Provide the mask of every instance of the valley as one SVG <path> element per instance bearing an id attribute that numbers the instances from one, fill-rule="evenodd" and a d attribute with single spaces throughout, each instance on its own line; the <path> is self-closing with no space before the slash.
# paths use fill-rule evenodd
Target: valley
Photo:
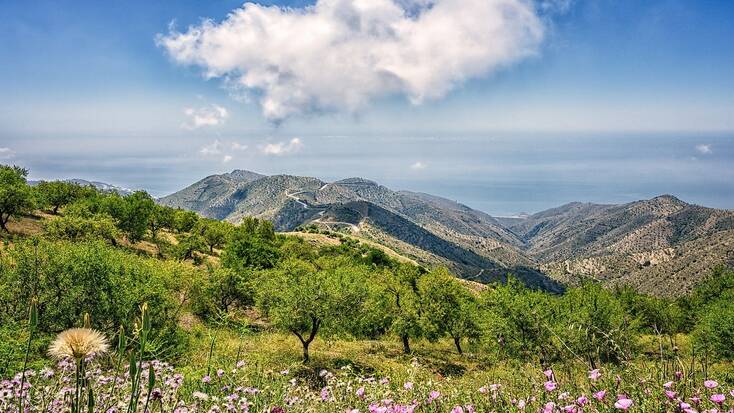
<path id="1" fill-rule="evenodd" d="M 425 266 L 445 265 L 463 278 L 485 282 L 504 279 L 511 273 L 528 285 L 551 291 L 561 291 L 564 285 L 577 285 L 585 280 L 594 280 L 610 285 L 631 285 L 647 293 L 670 296 L 686 293 L 707 273 L 718 266 L 731 264 L 734 259 L 734 212 L 688 204 L 670 195 L 619 205 L 605 205 L 575 202 L 535 214 L 511 218 L 496 218 L 456 202 L 428 194 L 393 190 L 363 178 L 350 178 L 334 182 L 325 182 L 316 178 L 282 175 L 268 176 L 248 171 L 235 170 L 231 173 L 210 176 L 180 191 L 160 199 L 162 205 L 191 210 L 207 217 L 236 223 L 247 216 L 271 220 L 278 231 L 289 232 L 314 227 L 326 231 L 342 232 L 383 245 Z"/>

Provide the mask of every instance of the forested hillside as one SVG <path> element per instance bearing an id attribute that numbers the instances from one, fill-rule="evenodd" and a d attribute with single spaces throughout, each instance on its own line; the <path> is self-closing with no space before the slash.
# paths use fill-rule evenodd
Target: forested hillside
<path id="1" fill-rule="evenodd" d="M 699 391 L 701 379 L 715 375 L 730 386 L 734 316 L 734 273 L 722 267 L 711 273 L 689 293 L 674 299 L 653 297 L 621 284 L 611 289 L 590 281 L 551 293 L 519 281 L 523 274 L 506 273 L 487 285 L 458 279 L 446 267 L 421 265 L 382 245 L 370 243 L 352 235 L 315 228 L 287 234 L 277 232 L 272 221 L 245 216 L 235 224 L 206 218 L 193 212 L 160 205 L 144 191 L 123 195 L 69 182 L 44 182 L 28 186 L 25 170 L 3 165 L 0 169 L 0 216 L 2 220 L 0 263 L 0 376 L 7 377 L 31 369 L 0 389 L 23 388 L 26 379 L 36 390 L 26 396 L 36 412 L 44 397 L 63 406 L 66 400 L 86 411 L 147 411 L 173 411 L 173 406 L 218 411 L 239 400 L 254 411 L 339 411 L 416 405 L 409 410 L 444 411 L 457 407 L 487 412 L 498 402 L 507 410 L 518 409 L 515 396 L 536 410 L 556 399 L 558 385 L 578 398 L 599 391 L 622 385 L 628 397 L 652 410 L 666 409 L 668 400 L 660 388 L 647 398 L 639 373 L 659 386 L 673 378 L 680 392 Z M 343 219 L 353 212 L 374 218 L 375 226 L 384 221 L 378 206 L 346 204 L 324 210 L 323 219 Z M 80 353 L 67 345 L 74 339 L 96 343 L 95 351 Z M 69 397 L 52 392 L 55 374 L 68 380 Z M 16 411 L 24 397 L 0 397 L 2 411 Z M 49 345 L 62 362 L 56 373 L 45 369 Z M 507 391 L 493 400 L 488 385 L 507 382 Z M 385 228 L 396 239 L 419 246 L 432 235 L 417 241 Z M 604 377 L 589 383 L 585 371 Z M 596 402 L 600 412 L 606 407 L 603 394 Z M 72 378 L 75 365 L 86 379 Z M 58 333 L 73 327 L 82 328 L 55 338 Z M 544 377 L 545 389 L 533 382 Z M 231 386 L 247 386 L 233 394 Z M 113 384 L 102 377 L 120 377 Z M 531 368 L 536 374 L 516 374 Z M 704 400 L 712 409 L 718 402 Z M 460 259 L 485 260 L 467 255 Z"/>

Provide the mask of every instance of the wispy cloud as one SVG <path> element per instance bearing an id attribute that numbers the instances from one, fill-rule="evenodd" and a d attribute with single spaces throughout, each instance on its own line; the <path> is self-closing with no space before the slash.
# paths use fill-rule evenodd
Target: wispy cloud
<path id="1" fill-rule="evenodd" d="M 537 53 L 544 36 L 544 25 L 533 2 L 524 0 L 317 0 L 315 4 L 302 8 L 266 6 L 248 2 L 233 11 L 221 22 L 206 20 L 181 32 L 173 30 L 157 37 L 157 42 L 177 63 L 200 66 L 206 78 L 222 78 L 233 93 L 247 95 L 258 100 L 265 118 L 277 122 L 290 116 L 332 111 L 359 111 L 375 98 L 393 95 L 404 95 L 414 104 L 441 98 L 468 79 L 486 76 L 517 61 Z M 566 0 L 548 0 L 548 5 L 567 4 Z"/>
<path id="2" fill-rule="evenodd" d="M 245 151 L 248 149 L 248 145 L 242 144 L 238 142 L 232 142 L 231 145 L 231 149 L 237 151 Z"/>
<path id="3" fill-rule="evenodd" d="M 294 138 L 287 142 L 268 143 L 261 146 L 261 152 L 266 155 L 279 156 L 295 153 L 301 150 L 304 146 L 302 142 L 299 138 Z"/>
<path id="4" fill-rule="evenodd" d="M 15 151 L 7 147 L 0 147 L 0 159 L 10 159 L 14 157 L 15 155 Z"/>
<path id="5" fill-rule="evenodd" d="M 225 147 L 230 147 L 234 148 L 235 144 L 234 142 L 228 146 L 224 144 L 219 140 L 215 140 L 215 141 L 209 144 L 204 146 L 199 150 L 199 154 L 205 157 L 221 157 L 221 163 L 228 163 L 233 160 L 233 156 L 225 151 Z"/>
<path id="6" fill-rule="evenodd" d="M 222 153 L 222 149 L 223 145 L 222 144 L 219 140 L 216 140 L 210 144 L 203 147 L 199 150 L 199 153 L 206 156 L 216 155 L 220 155 Z"/>
<path id="7" fill-rule="evenodd" d="M 416 170 L 422 170 L 427 168 L 427 164 L 421 161 L 417 161 L 410 166 L 411 169 Z"/>
<path id="8" fill-rule="evenodd" d="M 181 126 L 186 129 L 196 129 L 208 126 L 216 126 L 222 124 L 229 117 L 229 113 L 227 109 L 221 106 L 214 104 L 208 106 L 196 108 L 188 108 L 184 109 L 184 113 L 189 119 Z"/>
<path id="9" fill-rule="evenodd" d="M 712 145 L 708 144 L 700 144 L 695 146 L 695 150 L 699 153 L 705 155 L 712 154 L 713 152 Z"/>

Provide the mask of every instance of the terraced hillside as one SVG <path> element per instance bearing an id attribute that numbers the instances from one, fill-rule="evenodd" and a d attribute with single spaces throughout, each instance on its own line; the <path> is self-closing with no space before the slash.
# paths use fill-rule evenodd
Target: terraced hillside
<path id="1" fill-rule="evenodd" d="M 691 205 L 669 195 L 622 205 L 572 203 L 525 217 L 497 219 L 456 202 L 426 194 L 393 190 L 363 178 L 351 178 L 329 183 L 315 178 L 283 175 L 268 176 L 246 171 L 235 171 L 228 174 L 211 176 L 160 200 L 161 204 L 193 210 L 207 217 L 238 222 L 246 215 L 271 220 L 279 231 L 289 231 L 308 225 L 350 232 L 355 236 L 381 243 L 409 258 L 427 265 L 444 264 L 465 278 L 485 282 L 505 278 L 509 271 L 529 284 L 553 291 L 561 290 L 559 283 L 575 284 L 587 278 L 610 284 L 631 284 L 644 291 L 662 295 L 675 295 L 687 292 L 716 266 L 732 264 L 734 253 L 734 212 Z"/>
<path id="2" fill-rule="evenodd" d="M 661 295 L 677 295 L 687 292 L 716 266 L 734 264 L 734 212 L 709 208 L 688 204 L 670 195 L 663 196 L 622 205 L 604 205 L 573 203 L 533 215 L 508 227 L 526 243 L 525 252 L 538 262 L 541 270 L 559 281 L 572 284 L 588 278 L 611 284 L 630 284 L 645 292 Z"/>
<path id="3" fill-rule="evenodd" d="M 330 183 L 313 178 L 282 175 L 266 177 L 258 174 L 236 171 L 229 174 L 208 177 L 181 191 L 159 200 L 162 204 L 196 211 L 207 217 L 238 222 L 246 215 L 271 220 L 279 231 L 290 231 L 308 224 L 315 224 L 331 229 L 343 229 L 392 247 L 410 258 L 429 265 L 437 264 L 446 265 L 463 277 L 485 281 L 503 279 L 512 272 L 531 285 L 554 291 L 560 291 L 560 285 L 535 269 L 534 263 L 518 250 L 522 242 L 490 216 L 460 204 L 431 195 L 393 191 L 372 181 L 359 178 L 352 178 Z"/>

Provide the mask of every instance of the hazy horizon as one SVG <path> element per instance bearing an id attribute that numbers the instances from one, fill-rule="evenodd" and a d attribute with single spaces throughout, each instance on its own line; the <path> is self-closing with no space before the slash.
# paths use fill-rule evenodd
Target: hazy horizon
<path id="1" fill-rule="evenodd" d="M 573 201 L 616 203 L 671 193 L 690 203 L 734 209 L 734 76 L 734 2 L 692 2 L 681 0 L 282 0 L 195 2 L 112 2 L 39 0 L 34 2 L 0 2 L 0 14 L 6 17 L 0 31 L 0 108 L 0 163 L 26 166 L 34 179 L 79 178 L 146 190 L 157 196 L 174 192 L 208 175 L 239 169 L 313 176 L 328 180 L 360 175 L 392 188 L 425 192 L 453 199 L 494 215 L 534 212 Z"/>
<path id="2" fill-rule="evenodd" d="M 270 175 L 285 174 L 317 177 L 328 182 L 355 176 L 370 179 L 392 189 L 423 192 L 451 199 L 496 216 L 514 215 L 522 212 L 533 213 L 570 202 L 623 203 L 670 193 L 687 202 L 715 208 L 734 209 L 734 170 L 729 166 L 734 158 L 734 142 L 728 134 L 697 134 L 693 135 L 649 134 L 550 136 L 498 136 L 434 137 L 304 137 L 299 140 L 297 157 L 287 155 L 264 157 L 252 152 L 232 150 L 233 145 L 254 145 L 246 139 L 232 140 L 221 137 L 201 147 L 194 141 L 166 154 L 151 154 L 145 149 L 119 154 L 119 147 L 100 157 L 95 153 L 63 152 L 63 143 L 56 146 L 48 141 L 44 156 L 26 160 L 18 158 L 16 163 L 30 168 L 30 179 L 64 179 L 77 178 L 100 181 L 132 189 L 143 189 L 158 197 L 175 192 L 207 176 L 242 169 Z M 221 156 L 232 156 L 231 160 L 222 164 Z M 410 152 L 410 157 L 399 155 Z"/>

